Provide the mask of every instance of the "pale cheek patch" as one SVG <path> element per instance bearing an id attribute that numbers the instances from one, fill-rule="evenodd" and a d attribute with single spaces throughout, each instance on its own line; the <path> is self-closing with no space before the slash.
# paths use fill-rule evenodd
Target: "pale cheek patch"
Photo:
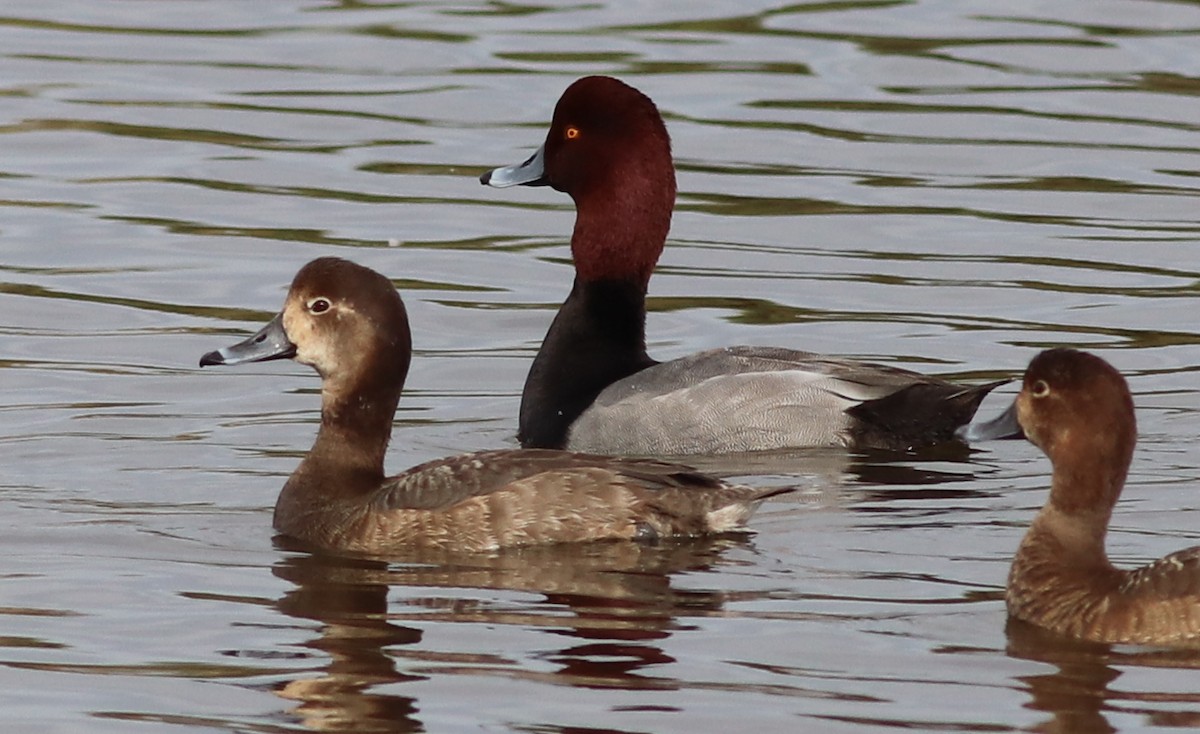
<path id="1" fill-rule="evenodd" d="M 337 374 L 340 370 L 339 351 L 326 341 L 317 339 L 312 341 L 306 346 L 297 350 L 297 357 L 300 361 L 313 366 L 322 376 Z"/>
<path id="2" fill-rule="evenodd" d="M 337 374 L 340 370 L 345 350 L 339 346 L 339 340 L 334 337 L 344 328 L 342 321 L 354 312 L 344 313 L 341 308 L 333 312 L 318 316 L 310 315 L 300 304 L 285 311 L 283 322 L 288 337 L 297 347 L 296 360 L 313 367 L 322 375 Z"/>

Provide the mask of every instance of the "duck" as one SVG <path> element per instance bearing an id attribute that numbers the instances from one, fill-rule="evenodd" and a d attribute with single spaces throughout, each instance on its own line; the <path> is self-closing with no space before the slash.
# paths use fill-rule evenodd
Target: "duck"
<path id="1" fill-rule="evenodd" d="M 764 499 L 796 489 L 792 487 L 757 488 L 727 483 L 679 464 L 640 459 L 626 459 L 546 449 L 499 449 L 436 459 L 387 478 L 383 465 L 394 417 L 410 365 L 413 343 L 404 302 L 390 280 L 378 272 L 344 259 L 324 256 L 308 263 L 295 275 L 281 311 L 254 335 L 238 343 L 202 355 L 199 366 L 231 365 L 289 358 L 314 368 L 321 379 L 321 422 L 313 446 L 287 480 L 274 506 L 273 527 L 282 535 L 322 549 L 376 554 L 420 550 L 478 553 L 519 546 L 610 540 L 652 541 L 660 538 L 744 532 L 744 523 Z"/>
<path id="2" fill-rule="evenodd" d="M 1200 642 L 1200 546 L 1184 549 L 1136 569 L 1117 569 L 1106 556 L 1105 540 L 1112 512 L 1122 491 L 1135 448 L 1137 428 L 1133 401 L 1126 380 L 1107 362 L 1094 354 L 1069 348 L 1053 348 L 1040 353 L 1029 363 L 1019 392 L 1011 407 L 995 419 L 972 427 L 974 440 L 1026 437 L 1050 459 L 1052 470 L 1050 493 L 1018 547 L 1006 582 L 1006 605 L 1009 617 L 1064 636 L 1092 642 L 1164 645 Z"/>
<path id="3" fill-rule="evenodd" d="M 676 196 L 675 172 L 667 129 L 654 102 L 639 90 L 613 77 L 589 76 L 574 81 L 559 98 L 544 143 L 525 162 L 484 172 L 479 180 L 490 187 L 548 186 L 572 196 L 577 212 L 570 245 L 576 274 L 571 291 L 555 316 L 528 373 L 521 396 L 517 439 L 523 447 L 566 449 L 606 454 L 676 457 L 833 446 L 860 449 L 910 450 L 956 440 L 955 430 L 971 421 L 986 394 L 1005 381 L 969 387 L 894 367 L 784 348 L 745 346 L 712 349 L 660 363 L 647 354 L 645 333 L 647 285 L 666 242 Z"/>

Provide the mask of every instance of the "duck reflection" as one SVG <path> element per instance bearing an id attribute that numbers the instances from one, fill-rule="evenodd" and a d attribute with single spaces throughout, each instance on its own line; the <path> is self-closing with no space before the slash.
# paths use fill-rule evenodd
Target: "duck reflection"
<path id="1" fill-rule="evenodd" d="M 980 465 L 974 458 L 979 452 L 960 442 L 948 442 L 904 451 L 877 449 L 849 451 L 839 448 L 813 448 L 683 457 L 679 459 L 707 474 L 764 486 L 803 486 L 808 493 L 819 492 L 844 497 L 884 501 L 894 498 L 897 491 L 903 491 L 905 499 L 961 499 L 985 494 L 974 484 Z"/>
<path id="2" fill-rule="evenodd" d="M 648 544 L 622 542 L 518 548 L 491 554 L 463 555 L 432 553 L 384 559 L 331 555 L 277 537 L 276 544 L 285 551 L 307 551 L 280 558 L 274 574 L 297 585 L 276 603 L 287 616 L 320 622 L 317 636 L 305 644 L 329 657 L 316 676 L 289 681 L 278 689 L 279 696 L 300 702 L 292 712 L 310 729 L 331 732 L 424 732 L 416 698 L 399 694 L 391 684 L 430 679 L 436 675 L 503 675 L 579 687 L 660 689 L 676 687 L 672 679 L 646 674 L 646 668 L 675 661 L 655 642 L 687 627 L 679 618 L 719 613 L 730 597 L 729 592 L 676 589 L 671 577 L 683 572 L 703 571 L 723 562 L 722 552 L 749 543 L 744 535 Z M 422 628 L 432 623 L 480 624 L 502 630 L 504 626 L 542 630 L 565 641 L 535 654 L 554 668 L 536 670 L 493 649 L 470 652 L 433 650 L 422 644 Z M 535 593 L 534 600 L 514 602 L 510 595 L 498 596 L 487 591 Z"/>
<path id="3" fill-rule="evenodd" d="M 327 554 L 302 554 L 283 558 L 275 565 L 274 574 L 297 585 L 276 603 L 278 610 L 289 616 L 321 622 L 319 635 L 304 645 L 328 655 L 328 662 L 318 676 L 291 680 L 276 690 L 281 697 L 300 702 L 292 712 L 311 730 L 327 732 L 424 732 L 424 727 L 415 717 L 415 700 L 409 697 L 370 693 L 370 689 L 381 684 L 421 679 L 398 671 L 386 649 L 418 643 L 422 637 L 420 630 L 391 623 L 387 618 L 386 564 L 380 561 L 339 557 Z M 292 541 L 277 538 L 277 544 L 287 549 Z"/>
<path id="4" fill-rule="evenodd" d="M 1027 686 L 1032 699 L 1026 707 L 1051 714 L 1051 718 L 1031 730 L 1059 734 L 1101 734 L 1118 731 L 1105 714 L 1140 715 L 1148 726 L 1200 727 L 1200 692 L 1174 693 L 1114 689 L 1111 684 L 1121 676 L 1123 668 L 1175 668 L 1200 669 L 1200 649 L 1153 649 L 1088 642 L 1064 637 L 1010 617 L 1005 630 L 1008 640 L 1007 651 L 1010 656 L 1050 664 L 1057 668 L 1056 672 L 1020 677 Z M 1163 704 L 1186 704 L 1188 708 L 1174 711 L 1164 709 Z"/>

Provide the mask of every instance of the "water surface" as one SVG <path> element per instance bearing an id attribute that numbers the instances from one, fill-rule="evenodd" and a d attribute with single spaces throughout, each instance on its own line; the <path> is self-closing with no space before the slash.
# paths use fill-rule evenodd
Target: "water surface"
<path id="1" fill-rule="evenodd" d="M 578 75 L 619 75 L 656 99 L 672 132 L 681 188 L 670 241 L 650 288 L 649 348 L 661 359 L 727 343 L 779 344 L 885 362 L 973 382 L 1016 374 L 1040 347 L 1068 344 L 1098 351 L 1131 378 L 1143 437 L 1108 545 L 1117 563 L 1140 563 L 1200 540 L 1194 478 L 1200 473 L 1197 204 L 1200 187 L 1200 5 L 1139 0 L 775 3 L 349 3 L 72 1 L 6 3 L 0 13 L 0 497 L 4 510 L 0 702 L 13 731 L 677 732 L 1151 730 L 1200 725 L 1200 658 L 1189 652 L 1069 644 L 1006 625 L 1001 591 L 1013 549 L 1044 495 L 1048 463 L 1026 443 L 898 458 L 809 451 L 734 467 L 756 483 L 799 482 L 801 496 L 768 504 L 755 520 L 755 537 L 679 544 L 529 550 L 479 558 L 351 559 L 312 555 L 271 539 L 270 506 L 316 429 L 318 380 L 303 367 L 277 363 L 200 372 L 198 355 L 249 333 L 274 313 L 295 270 L 315 256 L 344 255 L 392 276 L 408 303 L 417 351 L 388 461 L 395 470 L 448 453 L 513 445 L 519 389 L 540 339 L 569 288 L 570 199 L 549 189 L 487 190 L 476 183 L 481 170 L 523 159 L 542 139 L 555 99 Z M 995 413 L 1014 392 L 1007 389 L 983 407 Z"/>

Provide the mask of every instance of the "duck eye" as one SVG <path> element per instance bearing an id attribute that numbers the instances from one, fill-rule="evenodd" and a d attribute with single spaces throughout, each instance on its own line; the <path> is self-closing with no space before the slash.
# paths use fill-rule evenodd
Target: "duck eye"
<path id="1" fill-rule="evenodd" d="M 1043 380 L 1037 380 L 1032 384 L 1030 391 L 1033 397 L 1038 398 L 1044 397 L 1050 393 L 1050 386 Z"/>
<path id="2" fill-rule="evenodd" d="M 566 140 L 574 140 L 580 137 L 582 131 L 576 126 L 572 125 L 568 125 L 563 133 Z"/>
<path id="3" fill-rule="evenodd" d="M 323 297 L 318 297 L 310 300 L 306 305 L 309 312 L 315 314 L 320 314 L 329 310 L 331 306 L 329 300 Z"/>

